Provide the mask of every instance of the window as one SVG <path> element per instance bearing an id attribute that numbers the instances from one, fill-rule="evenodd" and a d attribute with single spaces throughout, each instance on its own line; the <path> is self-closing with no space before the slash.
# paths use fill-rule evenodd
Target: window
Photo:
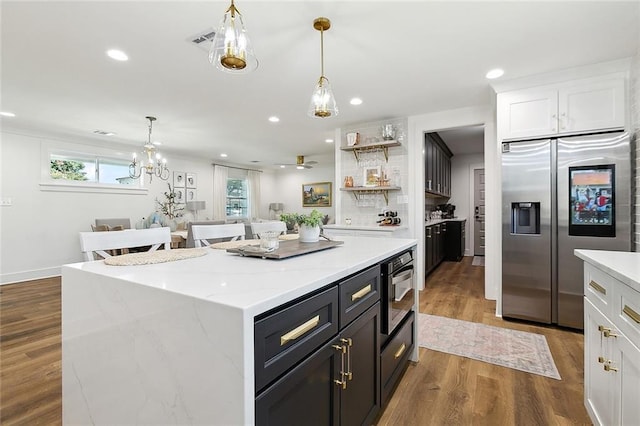
<path id="1" fill-rule="evenodd" d="M 82 192 L 93 192 L 146 195 L 148 191 L 144 186 L 144 179 L 130 179 L 129 174 L 129 167 L 131 155 L 127 152 L 111 148 L 56 141 L 43 141 L 41 152 L 41 173 L 40 190 L 45 191 Z"/>
<path id="2" fill-rule="evenodd" d="M 248 217 L 248 202 L 247 179 L 243 178 L 229 177 L 227 180 L 227 190 L 226 213 L 227 218 L 239 219 Z"/>
<path id="3" fill-rule="evenodd" d="M 122 160 L 117 160 L 95 157 L 76 155 L 71 155 L 51 154 L 50 159 L 50 177 L 57 180 L 78 181 L 90 183 L 124 185 L 132 185 L 138 181 L 129 177 L 129 162 Z"/>

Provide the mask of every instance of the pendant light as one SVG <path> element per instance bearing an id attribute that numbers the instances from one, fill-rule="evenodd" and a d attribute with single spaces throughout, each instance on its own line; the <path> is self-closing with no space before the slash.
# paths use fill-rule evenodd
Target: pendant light
<path id="1" fill-rule="evenodd" d="M 312 95 L 310 106 L 308 112 L 308 116 L 323 118 L 338 115 L 338 110 L 334 96 L 329 81 L 324 75 L 323 42 L 323 33 L 330 28 L 330 21 L 328 18 L 321 17 L 314 19 L 313 27 L 321 33 L 321 75 L 317 83 L 314 91 Z"/>
<path id="2" fill-rule="evenodd" d="M 234 4 L 234 0 L 231 0 L 231 4 L 225 13 L 217 32 L 215 33 L 209 55 L 209 62 L 216 66 L 218 69 L 228 73 L 237 74 L 245 74 L 257 69 L 258 62 L 253 51 L 251 43 L 245 29 L 241 14 Z"/>
<path id="3" fill-rule="evenodd" d="M 133 154 L 133 160 L 129 167 L 129 176 L 133 179 L 137 179 L 141 177 L 143 172 L 149 176 L 151 182 L 154 175 L 163 180 L 167 180 L 170 174 L 166 164 L 166 159 L 163 159 L 160 154 L 156 152 L 156 147 L 151 141 L 152 127 L 153 121 L 155 121 L 156 117 L 148 116 L 145 118 L 149 121 L 148 140 L 143 147 L 143 153 L 147 156 L 147 161 L 146 165 L 143 160 L 138 163 L 136 153 Z"/>

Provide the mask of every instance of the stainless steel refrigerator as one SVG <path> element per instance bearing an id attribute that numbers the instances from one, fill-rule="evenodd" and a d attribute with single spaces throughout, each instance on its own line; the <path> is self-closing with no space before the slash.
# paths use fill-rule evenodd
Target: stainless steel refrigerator
<path id="1" fill-rule="evenodd" d="M 540 140 L 502 143 L 502 316 L 583 329 L 583 262 L 573 255 L 574 249 L 598 249 L 624 251 L 631 251 L 631 209 L 630 205 L 631 169 L 630 139 L 627 133 L 618 132 Z"/>

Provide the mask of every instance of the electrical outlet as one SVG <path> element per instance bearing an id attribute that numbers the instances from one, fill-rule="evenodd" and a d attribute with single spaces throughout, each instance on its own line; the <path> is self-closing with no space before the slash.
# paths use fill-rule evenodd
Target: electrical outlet
<path id="1" fill-rule="evenodd" d="M 400 195 L 398 196 L 397 197 L 397 204 L 408 204 L 408 195 Z"/>
<path id="2" fill-rule="evenodd" d="M 11 206 L 12 204 L 12 199 L 10 198 L 0 198 L 0 206 Z"/>

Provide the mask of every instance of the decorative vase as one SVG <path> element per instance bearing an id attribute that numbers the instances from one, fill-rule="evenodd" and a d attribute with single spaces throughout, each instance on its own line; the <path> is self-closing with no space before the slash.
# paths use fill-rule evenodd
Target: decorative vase
<path id="1" fill-rule="evenodd" d="M 318 226 L 311 227 L 307 225 L 299 225 L 299 241 L 304 243 L 307 242 L 318 242 L 320 234 L 320 227 Z"/>

